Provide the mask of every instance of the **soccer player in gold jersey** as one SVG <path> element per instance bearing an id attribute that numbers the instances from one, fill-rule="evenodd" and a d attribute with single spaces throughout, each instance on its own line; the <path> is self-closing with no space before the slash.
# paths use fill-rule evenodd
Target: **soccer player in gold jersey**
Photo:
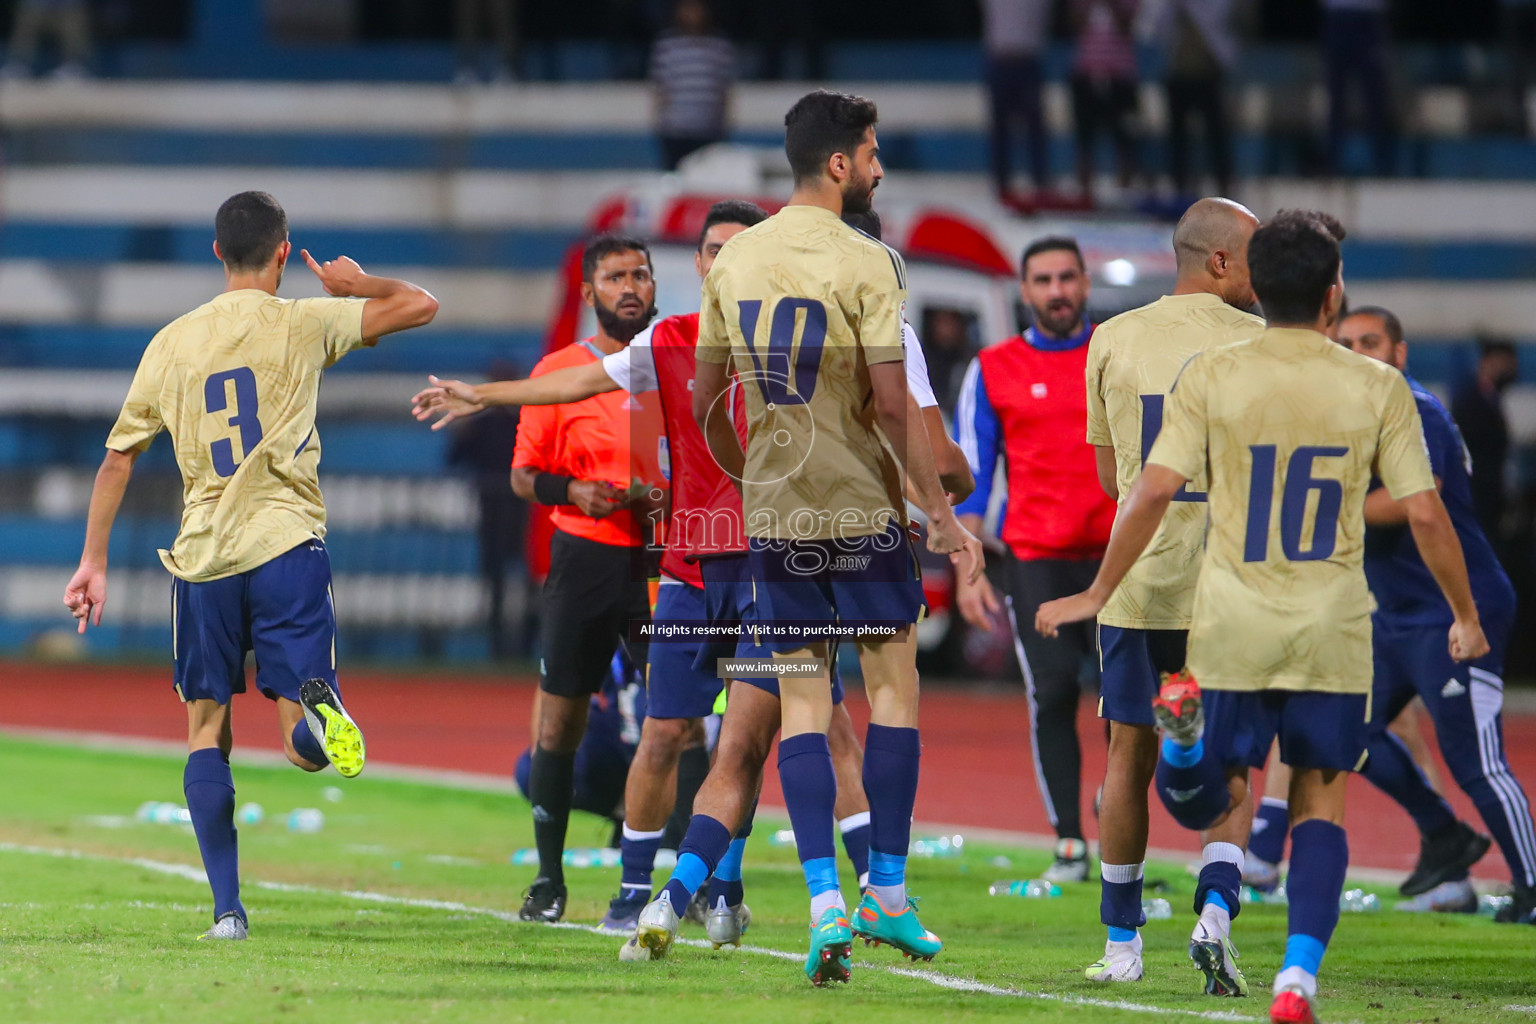
<path id="1" fill-rule="evenodd" d="M 1093 981 L 1129 981 L 1141 978 L 1142 883 L 1148 826 L 1148 795 L 1158 751 L 1153 708 L 1161 673 L 1182 671 L 1207 522 L 1206 494 L 1190 485 L 1176 494 L 1152 540 L 1097 617 L 1102 673 L 1099 715 L 1110 723 L 1109 753 L 1099 818 L 1102 889 L 1101 918 L 1109 932 L 1103 957 L 1084 972 Z M 1263 331 L 1263 321 L 1246 311 L 1255 304 L 1247 266 L 1248 241 L 1259 222 L 1249 210 L 1227 199 L 1205 198 L 1190 206 L 1172 235 L 1179 273 L 1172 294 L 1101 324 L 1090 342 L 1087 367 L 1087 440 L 1095 446 L 1101 485 L 1112 498 L 1128 495 L 1161 428 L 1165 404 L 1183 365 L 1197 353 L 1252 337 Z M 1239 813 L 1207 836 L 1195 911 L 1202 916 L 1190 952 L 1207 976 L 1208 993 L 1242 995 L 1247 986 L 1229 945 L 1230 919 L 1239 912 L 1238 894 L 1249 815 Z"/>
<path id="2" fill-rule="evenodd" d="M 1450 605 L 1449 653 L 1460 662 L 1488 652 L 1456 533 L 1436 490 L 1413 397 L 1401 373 L 1333 344 L 1323 333 L 1336 316 L 1343 293 L 1341 250 L 1323 215 L 1291 211 L 1256 230 L 1248 248 L 1252 284 L 1265 312 L 1267 329 L 1254 339 L 1202 352 L 1188 363 L 1175 385 L 1160 434 L 1122 507 L 1100 573 L 1087 592 L 1041 606 L 1036 625 L 1043 633 L 1098 615 L 1156 533 L 1173 498 L 1191 481 L 1206 478 L 1211 526 L 1194 600 L 1187 674 L 1170 677 L 1154 706 L 1164 733 L 1156 785 L 1170 813 L 1189 827 L 1213 827 L 1247 798 L 1246 768 L 1261 765 L 1277 736 L 1283 760 L 1295 770 L 1289 795 L 1293 828 L 1287 949 L 1274 983 L 1273 1024 L 1312 1024 L 1319 967 L 1336 924 L 1349 852 L 1343 822 L 1346 782 L 1366 755 L 1372 670 L 1370 598 L 1363 569 L 1364 499 L 1374 476 L 1401 503 L 1423 558 Z"/>
<path id="3" fill-rule="evenodd" d="M 245 939 L 248 915 L 240 901 L 234 791 L 228 759 L 232 744 L 230 697 L 245 690 L 245 655 L 255 651 L 258 689 L 275 702 L 287 758 L 309 772 L 329 764 L 348 778 L 363 770 L 363 735 L 343 708 L 336 683 L 335 630 L 323 500 L 317 483 L 321 444 L 314 425 L 321 373 L 351 351 L 374 345 L 381 336 L 431 322 L 438 302 L 424 290 L 407 282 L 368 275 L 347 256 L 321 264 L 302 254 L 331 297 L 291 300 L 276 297 L 291 249 L 284 209 L 266 192 L 244 192 L 229 198 L 216 213 L 214 253 L 225 264 L 226 290 L 155 334 L 141 359 L 93 487 L 82 559 L 63 596 L 81 630 L 100 624 L 107 596 L 107 558 L 109 534 L 136 460 L 161 430 L 169 431 L 184 484 L 182 524 L 171 550 L 159 553 L 173 581 L 174 685 L 188 712 L 189 752 L 183 788 L 214 899 L 214 925 L 202 938 Z"/>

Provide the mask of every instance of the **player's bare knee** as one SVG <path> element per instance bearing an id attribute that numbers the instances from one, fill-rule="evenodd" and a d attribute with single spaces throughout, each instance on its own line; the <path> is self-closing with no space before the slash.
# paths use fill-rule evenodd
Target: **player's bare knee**
<path id="1" fill-rule="evenodd" d="M 696 732 L 694 726 L 697 720 L 676 718 L 647 718 L 642 728 L 640 743 L 636 753 L 636 758 L 642 758 L 649 764 L 675 765 L 683 751 L 694 745 Z"/>

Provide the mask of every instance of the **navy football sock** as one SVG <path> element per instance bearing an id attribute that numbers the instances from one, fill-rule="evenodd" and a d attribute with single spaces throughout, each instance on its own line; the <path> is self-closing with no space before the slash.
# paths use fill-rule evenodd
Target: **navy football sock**
<path id="1" fill-rule="evenodd" d="M 1247 852 L 1259 860 L 1278 865 L 1284 857 L 1285 842 L 1289 831 L 1288 801 L 1264 796 L 1253 820 Z"/>
<path id="2" fill-rule="evenodd" d="M 631 829 L 627 824 L 622 828 L 621 847 L 621 895 L 631 897 L 640 894 L 648 894 L 652 888 L 652 877 L 656 856 L 661 844 L 662 830 L 644 832 Z"/>
<path id="3" fill-rule="evenodd" d="M 1298 967 L 1315 976 L 1324 953 L 1339 920 L 1341 896 L 1349 857 L 1347 838 L 1343 828 L 1330 822 L 1314 819 L 1302 822 L 1292 829 L 1292 847 L 1288 885 L 1288 942 L 1282 968 Z"/>
<path id="4" fill-rule="evenodd" d="M 905 871 L 910 842 L 911 820 L 918 786 L 921 747 L 919 731 L 915 728 L 888 727 L 872 723 L 867 729 L 863 770 L 864 785 L 870 804 L 870 858 L 868 887 L 887 909 L 898 910 L 905 906 Z"/>
<path id="5" fill-rule="evenodd" d="M 1194 901 L 1194 913 L 1200 914 L 1208 903 L 1215 902 L 1228 911 L 1231 919 L 1235 919 L 1240 912 L 1239 893 L 1243 868 L 1244 854 L 1242 849 L 1234 844 L 1222 842 L 1214 842 L 1206 845 L 1202 853 L 1202 866 L 1198 877 L 1197 890 Z"/>
<path id="6" fill-rule="evenodd" d="M 1142 906 L 1144 863 L 1125 865 L 1114 865 L 1101 862 L 1101 922 L 1107 926 L 1110 940 L 1124 942 L 1133 940 L 1137 930 L 1146 923 Z"/>
<path id="7" fill-rule="evenodd" d="M 234 911 L 244 920 L 246 913 L 239 896 L 237 832 L 234 824 L 235 792 L 229 763 L 219 749 L 208 748 L 190 752 L 184 772 L 184 791 L 190 815 L 213 896 L 215 918 Z"/>
<path id="8" fill-rule="evenodd" d="M 302 718 L 294 726 L 291 736 L 291 742 L 296 753 L 311 764 L 324 766 L 330 763 L 321 743 L 314 736 L 306 720 Z"/>
<path id="9" fill-rule="evenodd" d="M 685 910 L 697 890 L 715 869 L 733 841 L 729 830 L 718 820 L 704 814 L 694 814 L 680 845 L 678 860 L 672 874 L 662 891 L 670 898 L 674 910 L 680 914 Z"/>
<path id="10" fill-rule="evenodd" d="M 868 885 L 870 850 L 870 813 L 866 811 L 843 818 L 838 823 L 844 848 L 854 868 L 860 890 Z"/>
<path id="11" fill-rule="evenodd" d="M 736 838 L 731 841 L 725 854 L 716 866 L 713 875 L 710 892 L 710 904 L 714 904 L 720 899 L 724 899 L 727 907 L 737 907 L 744 901 L 744 888 L 742 880 L 742 862 L 746 842 L 746 838 Z"/>
<path id="12" fill-rule="evenodd" d="M 1178 823 L 1191 830 L 1200 830 L 1208 827 L 1229 809 L 1230 801 L 1225 772 L 1215 756 L 1205 749 L 1203 741 L 1197 741 L 1193 747 L 1184 747 L 1164 738 L 1156 768 L 1156 789 L 1166 808 Z"/>
<path id="13" fill-rule="evenodd" d="M 1384 731 L 1369 743 L 1369 757 L 1361 774 L 1406 810 L 1422 835 L 1427 836 L 1455 826 L 1457 819 L 1454 812 L 1444 798 L 1434 791 L 1400 739 L 1389 731 Z"/>
<path id="14" fill-rule="evenodd" d="M 804 733 L 781 740 L 779 751 L 779 773 L 795 836 L 797 849 L 812 898 L 837 889 L 837 878 L 833 833 L 836 781 L 827 736 L 819 733 Z"/>

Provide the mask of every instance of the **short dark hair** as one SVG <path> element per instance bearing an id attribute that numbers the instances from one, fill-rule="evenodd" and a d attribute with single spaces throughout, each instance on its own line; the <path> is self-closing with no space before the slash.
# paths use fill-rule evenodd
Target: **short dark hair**
<path id="1" fill-rule="evenodd" d="M 851 157 L 861 144 L 867 131 L 879 121 L 875 102 L 862 97 L 819 89 L 802 97 L 785 115 L 785 149 L 796 182 L 809 181 L 820 176 L 829 158 L 835 153 L 842 152 Z"/>
<path id="2" fill-rule="evenodd" d="M 1310 220 L 1340 243 L 1346 240 L 1348 233 L 1340 221 L 1332 215 L 1324 211 L 1292 209 L 1286 209 L 1278 212 L 1273 219 L 1300 218 Z"/>
<path id="3" fill-rule="evenodd" d="M 1373 316 L 1381 320 L 1390 341 L 1394 344 L 1401 343 L 1404 339 L 1404 332 L 1401 321 L 1393 312 L 1381 306 L 1368 305 L 1351 310 L 1346 314 L 1341 315 L 1341 320 L 1347 317 L 1364 316 Z"/>
<path id="4" fill-rule="evenodd" d="M 842 216 L 844 223 L 878 241 L 882 239 L 883 227 L 880 217 L 874 210 L 870 209 L 862 212 L 845 211 Z"/>
<path id="5" fill-rule="evenodd" d="M 1518 357 L 1517 348 L 1513 342 L 1502 337 L 1482 336 L 1477 339 L 1480 358 L 1485 358 L 1491 355 L 1507 355 L 1513 357 Z"/>
<path id="6" fill-rule="evenodd" d="M 582 277 L 584 281 L 591 282 L 599 263 L 608 256 L 626 252 L 639 252 L 644 255 L 648 266 L 653 264 L 647 242 L 637 237 L 614 234 L 604 234 L 591 239 L 584 248 L 582 259 Z"/>
<path id="7" fill-rule="evenodd" d="M 1255 231 L 1249 246 L 1248 260 L 1252 285 L 1268 322 L 1285 324 L 1307 324 L 1316 320 L 1322 309 L 1328 289 L 1338 281 L 1341 258 L 1339 241 L 1325 221 L 1309 211 L 1284 211 Z"/>
<path id="8" fill-rule="evenodd" d="M 229 197 L 218 209 L 215 219 L 215 237 L 222 260 L 231 271 L 255 271 L 265 266 L 288 236 L 288 225 L 285 211 L 272 195 L 261 191 L 246 191 Z"/>
<path id="9" fill-rule="evenodd" d="M 706 215 L 700 232 L 697 249 L 702 251 L 708 231 L 714 226 L 720 224 L 738 224 L 749 228 L 767 219 L 768 214 L 760 206 L 745 200 L 730 199 L 717 202 L 711 206 Z"/>
<path id="10" fill-rule="evenodd" d="M 1070 252 L 1075 256 L 1080 268 L 1085 269 L 1085 262 L 1079 244 L 1076 239 L 1066 236 L 1046 236 L 1033 241 L 1024 249 L 1020 264 L 1020 276 L 1024 277 L 1029 260 L 1037 255 L 1047 252 L 1060 251 Z"/>

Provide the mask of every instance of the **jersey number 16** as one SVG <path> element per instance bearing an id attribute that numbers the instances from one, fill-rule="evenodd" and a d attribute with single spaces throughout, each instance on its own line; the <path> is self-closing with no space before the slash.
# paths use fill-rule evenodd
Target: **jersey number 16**
<path id="1" fill-rule="evenodd" d="M 1301 446 L 1292 453 L 1285 468 L 1280 511 L 1280 538 L 1284 557 L 1290 561 L 1325 560 L 1334 553 L 1343 498 L 1343 484 L 1337 480 L 1312 476 L 1316 459 L 1341 457 L 1349 454 L 1346 447 Z M 1268 556 L 1274 490 L 1277 474 L 1277 445 L 1250 445 L 1252 462 L 1244 554 L 1244 562 L 1263 562 Z M 1310 496 L 1314 491 L 1317 495 L 1310 548 L 1302 548 Z"/>

